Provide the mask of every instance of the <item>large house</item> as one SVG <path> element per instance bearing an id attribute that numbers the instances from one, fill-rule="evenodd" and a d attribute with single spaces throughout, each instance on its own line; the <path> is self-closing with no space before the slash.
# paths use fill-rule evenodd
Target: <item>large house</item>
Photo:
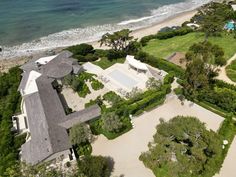
<path id="1" fill-rule="evenodd" d="M 19 86 L 19 90 L 22 96 L 21 111 L 22 111 L 21 115 L 14 116 L 13 119 L 17 131 L 23 131 L 27 132 L 26 142 L 21 146 L 21 159 L 27 163 L 35 165 L 43 161 L 47 161 L 59 158 L 73 160 L 73 153 L 72 146 L 70 143 L 68 133 L 68 129 L 77 123 L 81 122 L 85 122 L 99 117 L 101 111 L 98 106 L 93 106 L 83 110 L 66 115 L 64 108 L 55 86 L 66 76 L 70 74 L 79 74 L 82 68 L 75 59 L 71 58 L 72 53 L 65 51 L 58 55 L 32 60 L 20 67 L 23 71 L 21 82 Z"/>

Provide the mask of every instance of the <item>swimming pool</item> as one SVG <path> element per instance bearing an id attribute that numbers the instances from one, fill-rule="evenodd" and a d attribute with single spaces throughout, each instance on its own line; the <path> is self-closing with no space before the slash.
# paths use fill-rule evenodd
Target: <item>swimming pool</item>
<path id="1" fill-rule="evenodd" d="M 235 30 L 235 26 L 234 22 L 228 22 L 225 27 L 226 27 L 227 30 Z"/>
<path id="2" fill-rule="evenodd" d="M 137 81 L 127 75 L 122 72 L 118 70 L 113 70 L 112 72 L 108 74 L 110 77 L 125 87 L 129 89 L 131 89 L 137 85 L 138 83 Z"/>

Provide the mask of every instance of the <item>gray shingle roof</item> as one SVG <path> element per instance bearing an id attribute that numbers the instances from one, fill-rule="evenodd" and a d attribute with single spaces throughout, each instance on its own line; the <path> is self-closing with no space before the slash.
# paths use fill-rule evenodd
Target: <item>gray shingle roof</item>
<path id="1" fill-rule="evenodd" d="M 24 90 L 28 80 L 29 76 L 29 72 L 24 72 L 21 74 L 22 78 L 20 84 L 18 87 L 18 91 L 23 90 Z"/>
<path id="2" fill-rule="evenodd" d="M 63 127 L 67 129 L 71 128 L 74 125 L 80 122 L 86 122 L 95 118 L 98 118 L 101 114 L 101 108 L 97 105 L 93 105 L 95 106 L 92 106 L 86 109 L 72 113 L 67 116 L 65 121 L 59 124 Z"/>
<path id="3" fill-rule="evenodd" d="M 49 77 L 56 78 L 62 78 L 72 72 L 73 68 L 73 61 L 75 60 L 67 57 L 68 55 L 70 58 L 70 53 L 69 55 L 66 51 L 62 53 L 49 62 L 49 63 L 42 67 L 42 72 Z"/>
<path id="4" fill-rule="evenodd" d="M 58 123 L 64 121 L 65 113 L 59 98 L 57 94 L 56 90 L 54 90 L 51 84 L 51 81 L 46 78 L 42 76 L 36 80 L 39 91 L 24 98 L 26 109 L 29 126 L 31 136 L 31 140 L 22 146 L 22 159 L 30 163 L 35 164 L 45 159 L 52 154 L 58 152 L 69 149 L 71 147 L 66 129 L 59 126 Z"/>
<path id="5" fill-rule="evenodd" d="M 46 66 L 50 64 L 50 68 L 57 65 L 59 63 L 63 64 L 64 59 L 53 59 L 54 62 L 51 67 L 51 61 L 43 67 L 44 68 L 39 70 L 42 75 L 36 81 L 38 92 L 29 95 L 23 96 L 25 103 L 26 111 L 31 138 L 31 139 L 22 145 L 22 160 L 25 160 L 27 163 L 36 164 L 46 159 L 50 156 L 56 153 L 61 151 L 68 150 L 71 146 L 67 132 L 67 129 L 80 122 L 85 122 L 99 116 L 101 111 L 99 106 L 93 106 L 84 110 L 67 115 L 66 115 L 62 104 L 57 91 L 53 88 L 52 83 L 56 79 L 50 78 L 49 79 L 47 70 L 45 70 Z M 20 86 L 22 88 L 24 88 L 27 81 L 30 70 L 25 70 L 25 74 L 23 74 L 22 82 Z M 72 59 L 65 62 L 66 63 L 75 63 Z M 70 56 L 66 51 L 62 56 Z"/>

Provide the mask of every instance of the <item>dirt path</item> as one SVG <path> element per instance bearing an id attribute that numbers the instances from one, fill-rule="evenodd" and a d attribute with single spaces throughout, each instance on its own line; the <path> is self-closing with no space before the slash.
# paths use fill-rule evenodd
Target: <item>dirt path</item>
<path id="1" fill-rule="evenodd" d="M 222 80 L 230 84 L 232 84 L 236 85 L 236 83 L 229 79 L 226 73 L 226 67 L 231 64 L 232 61 L 236 60 L 236 53 L 233 57 L 228 60 L 226 65 L 220 68 L 219 76 L 216 78 Z"/>

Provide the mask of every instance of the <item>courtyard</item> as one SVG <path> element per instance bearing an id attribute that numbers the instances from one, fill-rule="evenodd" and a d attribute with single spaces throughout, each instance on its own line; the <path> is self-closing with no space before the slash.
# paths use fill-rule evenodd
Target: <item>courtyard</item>
<path id="1" fill-rule="evenodd" d="M 188 116 L 193 116 L 198 118 L 206 124 L 207 129 L 210 129 L 214 131 L 218 130 L 221 124 L 224 119 L 218 115 L 209 111 L 198 105 L 188 101 L 185 101 L 183 106 L 177 96 L 173 94 L 169 94 L 167 98 L 165 103 L 161 106 L 149 112 L 146 112 L 138 117 L 135 117 L 132 121 L 134 128 L 127 133 L 113 140 L 107 140 L 103 135 L 99 135 L 96 141 L 92 144 L 93 150 L 93 155 L 98 155 L 109 156 L 115 160 L 113 176 L 121 176 L 123 175 L 129 177 L 154 177 L 154 175 L 150 169 L 146 168 L 143 164 L 139 159 L 141 153 L 148 150 L 148 143 L 154 138 L 152 138 L 155 133 L 155 128 L 158 123 L 159 125 L 159 119 L 162 118 L 167 121 L 174 117 L 179 115 Z"/>

